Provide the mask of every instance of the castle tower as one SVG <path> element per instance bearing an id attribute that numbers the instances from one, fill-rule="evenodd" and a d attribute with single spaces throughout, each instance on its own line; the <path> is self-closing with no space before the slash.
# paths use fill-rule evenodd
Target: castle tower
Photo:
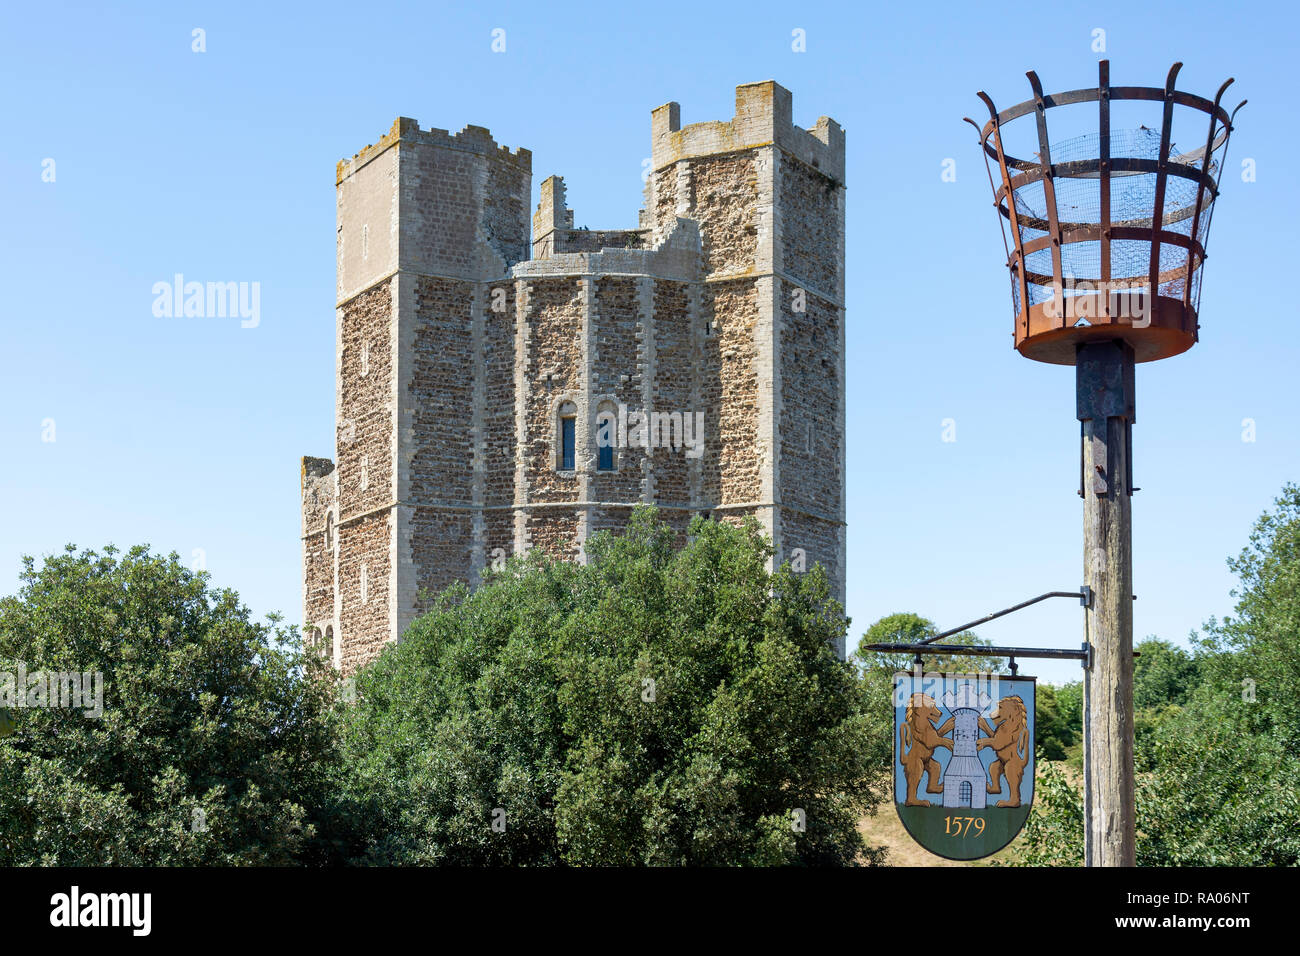
<path id="1" fill-rule="evenodd" d="M 961 808 L 984 809 L 986 805 L 987 773 L 978 755 L 979 719 L 993 701 L 991 696 L 970 683 L 962 683 L 953 691 L 949 691 L 943 695 L 943 704 L 951 713 L 954 721 L 952 754 L 943 773 L 943 806 L 947 808 Z"/>
<path id="2" fill-rule="evenodd" d="M 303 462 L 305 617 L 329 642 L 336 664 L 348 673 L 373 657 L 386 642 L 399 635 L 415 614 L 418 588 L 440 590 L 457 579 L 472 579 L 481 565 L 482 508 L 485 502 L 487 393 L 494 383 L 484 340 L 500 331 L 488 326 L 487 280 L 503 280 L 510 265 L 527 255 L 531 153 L 498 148 L 487 130 L 471 126 L 453 136 L 442 130 L 421 131 L 414 120 L 399 117 L 387 135 L 337 167 L 336 456 L 333 464 L 313 458 Z"/>
<path id="3" fill-rule="evenodd" d="M 680 127 L 676 103 L 652 112 L 653 162 L 637 229 L 595 231 L 575 228 L 561 177 L 544 180 L 528 237 L 531 153 L 498 147 L 486 130 L 472 126 L 453 136 L 400 118 L 383 140 L 338 165 L 338 261 L 336 459 L 303 459 L 304 618 L 346 674 L 370 660 L 421 611 L 421 594 L 436 593 L 457 579 L 475 583 L 485 565 L 535 547 L 562 558 L 584 560 L 584 541 L 598 529 L 621 529 L 637 502 L 653 503 L 679 532 L 701 511 L 724 521 L 755 515 L 776 543 L 779 559 L 826 566 L 838 599 L 844 596 L 843 133 L 825 117 L 810 132 L 793 127 L 790 93 L 771 82 L 739 87 L 733 120 Z"/>
<path id="4" fill-rule="evenodd" d="M 716 437 L 716 450 L 703 467 L 701 494 L 720 518 L 753 514 L 774 541 L 777 561 L 826 566 L 838 600 L 844 601 L 845 547 L 844 524 L 844 332 L 845 151 L 843 130 L 823 115 L 811 131 L 793 125 L 791 92 L 770 81 L 737 87 L 733 120 L 680 126 L 679 104 L 670 103 L 652 112 L 652 178 L 647 189 L 647 211 L 658 232 L 679 216 L 698 222 L 702 241 L 700 308 L 704 334 L 700 368 L 701 401 L 709 413 L 709 434 Z"/>

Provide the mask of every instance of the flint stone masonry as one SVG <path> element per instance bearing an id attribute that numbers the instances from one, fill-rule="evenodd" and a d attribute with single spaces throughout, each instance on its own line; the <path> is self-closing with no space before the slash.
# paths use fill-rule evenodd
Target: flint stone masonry
<path id="1" fill-rule="evenodd" d="M 621 531 L 637 502 L 655 503 L 681 543 L 695 514 L 738 523 L 753 516 L 772 538 L 779 560 L 823 565 L 834 597 L 844 599 L 844 134 L 825 116 L 809 131 L 794 126 L 790 93 L 771 81 L 737 87 L 734 118 L 682 127 L 677 103 L 651 112 L 651 167 L 635 229 L 578 228 L 560 176 L 544 179 L 529 229 L 532 153 L 498 146 L 487 129 L 471 126 L 453 135 L 400 117 L 384 137 L 337 166 L 336 459 L 304 458 L 301 471 L 304 617 L 310 632 L 349 675 L 395 641 L 435 594 L 459 580 L 475 587 L 483 570 L 531 547 L 567 560 L 585 560 L 584 543 L 598 530 Z M 692 459 L 683 447 L 641 448 L 632 440 L 614 449 L 612 470 L 599 469 L 598 416 L 654 414 L 694 419 L 704 414 L 703 455 Z M 576 417 L 574 469 L 561 470 L 560 410 Z"/>

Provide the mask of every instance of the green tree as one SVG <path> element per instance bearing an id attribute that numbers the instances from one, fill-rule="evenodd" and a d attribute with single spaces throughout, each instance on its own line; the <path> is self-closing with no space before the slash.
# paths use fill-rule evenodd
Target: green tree
<path id="1" fill-rule="evenodd" d="M 1137 655 L 1134 661 L 1134 707 L 1139 710 L 1158 708 L 1164 705 L 1184 705 L 1198 682 L 1198 668 L 1196 659 L 1185 650 L 1169 642 L 1153 637 L 1149 637 L 1136 646 Z"/>
<path id="2" fill-rule="evenodd" d="M 1083 862 L 1083 840 L 1084 818 L 1082 798 L 1080 792 L 1059 765 L 1046 761 L 1035 761 L 1036 772 L 1033 809 L 1017 842 L 1014 862 L 1019 865 L 1040 866 L 1080 866 Z"/>
<path id="3" fill-rule="evenodd" d="M 1300 865 L 1300 839 L 1293 824 L 1300 818 L 1300 708 L 1294 690 L 1300 677 L 1300 486 L 1287 483 L 1271 509 L 1256 520 L 1247 545 L 1228 565 L 1237 576 L 1235 614 L 1219 622 L 1212 618 L 1198 642 L 1199 653 L 1194 660 L 1200 684 L 1152 730 L 1143 758 L 1152 771 L 1139 780 L 1139 861 L 1154 865 Z"/>
<path id="4" fill-rule="evenodd" d="M 0 741 L 0 865 L 284 864 L 324 858 L 328 838 L 347 832 L 322 803 L 333 736 L 330 714 L 334 690 L 321 662 L 298 651 L 294 629 L 254 623 L 232 590 L 208 590 L 206 574 L 189 572 L 174 553 L 164 559 L 139 546 L 121 556 L 110 546 L 101 554 L 70 547 L 38 568 L 26 557 L 19 594 L 0 600 L 0 681 L 14 678 L 21 664 L 30 673 L 70 672 L 102 674 L 102 714 L 96 718 L 93 707 L 10 707 L 15 733 Z"/>
<path id="5" fill-rule="evenodd" d="M 1083 685 L 1081 680 L 1076 680 L 1055 687 L 1055 693 L 1061 719 L 1070 732 L 1075 745 L 1082 739 Z"/>
<path id="6" fill-rule="evenodd" d="M 1036 687 L 1035 702 L 1035 735 L 1036 757 L 1045 760 L 1062 760 L 1066 758 L 1068 749 L 1077 741 L 1077 735 L 1064 716 L 1057 688 L 1049 684 L 1041 683 Z"/>
<path id="7" fill-rule="evenodd" d="M 863 689 L 852 667 L 836 659 L 832 645 L 846 624 L 820 567 L 805 574 L 764 570 L 770 550 L 754 521 L 741 528 L 696 517 L 683 548 L 650 508 L 638 508 L 623 535 L 597 534 L 587 543 L 587 565 L 551 561 L 534 555 L 514 560 L 474 591 L 453 587 L 358 679 L 359 702 L 346 717 L 344 787 L 357 801 L 370 799 L 376 825 L 366 861 L 392 863 L 657 865 L 848 864 L 881 857 L 863 844 L 856 822 L 877 803 L 888 768 L 889 728 L 864 708 Z"/>
<path id="8" fill-rule="evenodd" d="M 1228 564 L 1238 577 L 1236 613 L 1221 623 L 1211 618 L 1193 656 L 1164 642 L 1144 642 L 1139 660 L 1144 708 L 1137 712 L 1137 862 L 1142 865 L 1300 865 L 1300 839 L 1294 823 L 1300 816 L 1300 708 L 1293 693 L 1300 671 L 1300 487 L 1288 483 L 1272 509 L 1255 522 L 1248 546 Z M 1061 791 L 1059 799 L 1037 803 L 1024 837 L 1025 858 L 1032 862 L 1068 861 L 1082 841 L 1082 819 Z"/>
<path id="9" fill-rule="evenodd" d="M 1300 764 L 1290 742 L 1273 735 L 1271 714 L 1241 699 L 1240 691 L 1207 684 L 1199 687 L 1190 702 L 1164 720 L 1144 739 L 1143 764 L 1151 770 L 1138 776 L 1138 863 L 1153 866 L 1293 866 L 1300 863 L 1300 835 L 1295 830 L 1300 815 L 1300 789 L 1296 782 Z"/>
<path id="10" fill-rule="evenodd" d="M 1230 696 L 1254 697 L 1276 737 L 1295 741 L 1300 730 L 1300 695 L 1294 691 L 1300 684 L 1300 485 L 1286 484 L 1272 511 L 1264 513 L 1252 529 L 1248 546 L 1227 564 L 1240 580 L 1232 595 L 1238 599 L 1234 615 L 1219 622 L 1212 618 L 1200 643 L 1204 681 Z"/>

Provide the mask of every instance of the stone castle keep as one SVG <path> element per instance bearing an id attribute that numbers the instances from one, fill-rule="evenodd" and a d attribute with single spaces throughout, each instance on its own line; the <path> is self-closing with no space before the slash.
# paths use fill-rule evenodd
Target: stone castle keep
<path id="1" fill-rule="evenodd" d="M 337 165 L 336 458 L 301 460 L 304 620 L 345 674 L 366 664 L 420 613 L 419 592 L 435 593 L 458 579 L 473 582 L 492 561 L 533 548 L 578 561 L 589 534 L 622 527 L 635 503 L 649 502 L 681 533 L 696 513 L 733 522 L 753 514 L 775 543 L 777 559 L 824 565 L 840 602 L 845 591 L 844 132 L 825 116 L 809 131 L 793 125 L 791 94 L 773 81 L 737 87 L 734 118 L 681 127 L 677 102 L 651 113 L 652 161 L 636 229 L 579 230 L 559 177 L 544 180 L 529 232 L 531 152 L 498 146 L 487 129 L 471 126 L 454 135 L 400 117 L 380 141 Z"/>

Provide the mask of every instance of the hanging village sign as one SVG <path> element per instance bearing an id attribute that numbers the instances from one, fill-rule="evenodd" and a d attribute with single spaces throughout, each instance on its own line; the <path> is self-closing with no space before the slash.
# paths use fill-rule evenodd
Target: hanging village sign
<path id="1" fill-rule="evenodd" d="M 943 639 L 1051 598 L 1073 598 L 1089 608 L 1094 596 L 1086 585 L 1075 591 L 1052 591 L 914 643 L 877 643 L 864 649 L 882 653 L 914 654 L 915 670 L 894 675 L 894 803 L 902 824 L 914 840 L 931 852 L 952 860 L 973 860 L 992 855 L 1012 842 L 1026 823 L 1033 803 L 1036 678 L 1019 675 L 1016 657 L 1079 660 L 1086 668 L 1091 658 L 1087 643 L 1077 650 L 1057 648 L 1025 648 L 941 643 Z M 952 655 L 1009 658 L 1009 676 L 992 673 L 945 674 L 923 671 L 923 655 Z"/>
<path id="2" fill-rule="evenodd" d="M 894 796 L 897 813 L 911 837 L 931 852 L 952 860 L 973 860 L 996 853 L 1016 838 L 1028 817 L 1034 793 L 1034 739 L 1035 679 L 1031 677 L 1005 677 L 994 674 L 949 674 L 925 673 L 919 670 L 895 674 L 893 702 L 895 710 Z"/>

